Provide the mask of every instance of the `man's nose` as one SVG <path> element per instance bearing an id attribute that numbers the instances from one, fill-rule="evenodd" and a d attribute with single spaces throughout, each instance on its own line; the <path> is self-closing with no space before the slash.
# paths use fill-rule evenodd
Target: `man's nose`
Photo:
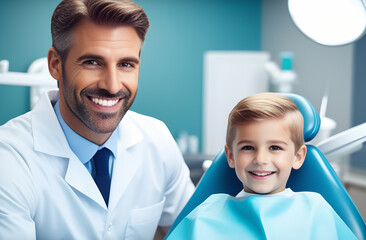
<path id="1" fill-rule="evenodd" d="M 115 94 L 121 90 L 123 85 L 121 77 L 118 71 L 117 67 L 112 66 L 108 66 L 103 70 L 102 75 L 102 77 L 98 84 L 98 87 L 102 89 L 106 90 L 111 94 Z"/>

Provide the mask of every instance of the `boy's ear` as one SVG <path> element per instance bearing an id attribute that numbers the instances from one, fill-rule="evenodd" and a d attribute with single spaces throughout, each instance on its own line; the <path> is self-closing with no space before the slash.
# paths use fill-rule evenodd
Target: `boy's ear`
<path id="1" fill-rule="evenodd" d="M 225 145 L 225 152 L 229 166 L 232 168 L 236 167 L 235 166 L 235 164 L 232 151 L 231 151 L 227 145 Z"/>
<path id="2" fill-rule="evenodd" d="M 60 81 L 62 77 L 62 63 L 60 55 L 58 53 L 54 47 L 51 47 L 48 52 L 48 65 L 49 71 L 52 77 L 57 80 Z"/>
<path id="3" fill-rule="evenodd" d="M 302 165 L 305 159 L 306 155 L 307 149 L 305 145 L 302 145 L 299 149 L 297 153 L 295 155 L 295 159 L 293 163 L 293 169 L 299 169 Z"/>

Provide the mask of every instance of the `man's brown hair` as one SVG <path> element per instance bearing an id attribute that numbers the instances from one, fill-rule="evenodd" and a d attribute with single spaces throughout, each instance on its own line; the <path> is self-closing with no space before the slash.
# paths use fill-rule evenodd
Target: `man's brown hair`
<path id="1" fill-rule="evenodd" d="M 72 31 L 79 22 L 83 20 L 87 20 L 97 24 L 112 26 L 122 26 L 124 25 L 133 27 L 136 31 L 142 43 L 144 42 L 147 31 L 149 27 L 149 21 L 143 9 L 131 1 L 127 0 L 64 0 L 56 7 L 51 20 L 52 45 L 61 56 L 62 61 L 65 61 L 72 42 Z"/>

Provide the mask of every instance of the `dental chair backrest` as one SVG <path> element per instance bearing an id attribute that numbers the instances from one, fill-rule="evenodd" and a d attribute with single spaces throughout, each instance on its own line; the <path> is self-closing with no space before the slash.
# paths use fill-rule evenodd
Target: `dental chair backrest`
<path id="1" fill-rule="evenodd" d="M 305 161 L 302 167 L 298 170 L 293 170 L 288 181 L 287 187 L 291 188 L 294 191 L 310 191 L 320 193 L 328 202 L 359 239 L 366 239 L 366 226 L 361 216 L 341 182 L 337 175 L 323 155 L 317 148 L 311 145 L 307 145 L 307 153 Z M 195 192 L 174 223 L 168 234 L 174 229 L 179 222 L 197 206 L 205 200 L 212 194 L 221 193 L 225 193 L 234 196 L 238 194 L 243 188 L 242 184 L 237 177 L 234 170 L 228 166 L 224 149 L 215 158 L 213 162 L 199 183 Z M 320 118 L 311 103 L 301 96 L 294 94 L 284 94 L 289 98 L 297 105 L 304 118 L 304 136 L 305 142 L 312 140 L 316 135 L 320 127 Z"/>

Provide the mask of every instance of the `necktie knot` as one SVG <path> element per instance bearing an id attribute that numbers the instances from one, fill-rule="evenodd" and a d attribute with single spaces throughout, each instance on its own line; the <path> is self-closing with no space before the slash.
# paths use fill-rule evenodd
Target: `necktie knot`
<path id="1" fill-rule="evenodd" d="M 106 148 L 101 148 L 103 149 L 98 150 L 94 156 L 93 158 L 94 160 L 95 173 L 94 180 L 100 191 L 104 199 L 107 206 L 108 206 L 110 187 L 109 165 L 110 150 Z"/>

